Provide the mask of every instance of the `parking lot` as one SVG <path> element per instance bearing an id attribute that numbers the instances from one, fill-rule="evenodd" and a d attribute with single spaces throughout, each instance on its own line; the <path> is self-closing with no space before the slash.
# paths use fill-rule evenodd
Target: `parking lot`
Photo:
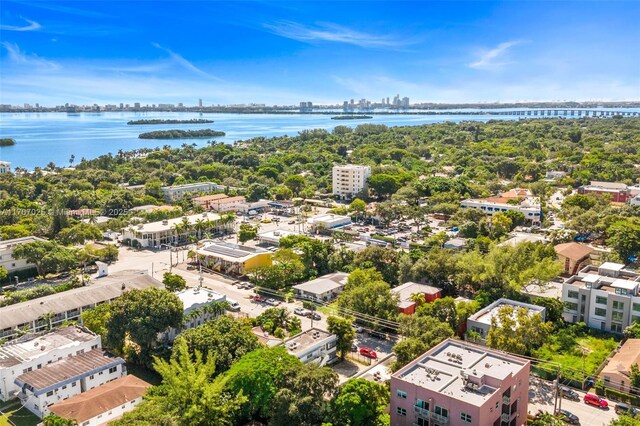
<path id="1" fill-rule="evenodd" d="M 569 411 L 578 417 L 581 425 L 590 426 L 606 426 L 614 419 L 618 417 L 614 410 L 615 402 L 609 401 L 609 409 L 601 409 L 583 402 L 585 393 L 581 391 L 577 391 L 580 400 L 576 401 L 565 398 L 561 399 L 561 409 Z M 539 411 L 553 413 L 555 397 L 553 383 L 532 378 L 530 382 L 529 397 L 529 414 L 535 415 Z"/>

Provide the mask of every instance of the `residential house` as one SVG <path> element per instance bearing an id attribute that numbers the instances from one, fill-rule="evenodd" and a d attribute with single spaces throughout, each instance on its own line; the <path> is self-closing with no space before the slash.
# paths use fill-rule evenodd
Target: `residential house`
<path id="1" fill-rule="evenodd" d="M 325 275 L 304 283 L 293 286 L 294 292 L 298 297 L 319 302 L 324 302 L 331 301 L 337 297 L 342 291 L 347 281 L 349 274 L 342 272 L 337 272 Z"/>
<path id="2" fill-rule="evenodd" d="M 209 309 L 213 304 L 226 302 L 226 296 L 201 287 L 195 288 L 188 288 L 176 293 L 183 305 L 183 315 L 184 321 L 182 327 L 178 329 L 171 328 L 165 332 L 161 334 L 159 340 L 167 342 L 173 342 L 178 334 L 183 331 L 196 327 L 217 316 L 216 312 Z"/>
<path id="3" fill-rule="evenodd" d="M 521 426 L 527 423 L 530 361 L 503 352 L 476 345 L 463 341 L 447 339 L 414 360 L 391 376 L 391 393 L 390 404 L 391 426 Z"/>
<path id="4" fill-rule="evenodd" d="M 625 393 L 637 393 L 637 389 L 631 392 L 631 366 L 635 364 L 640 366 L 640 339 L 628 339 L 618 349 L 615 355 L 610 359 L 602 370 L 599 376 L 606 386 Z"/>
<path id="5" fill-rule="evenodd" d="M 573 242 L 569 242 L 553 246 L 556 252 L 559 260 L 562 264 L 564 268 L 564 273 L 573 275 L 577 274 L 579 270 L 583 269 L 586 265 L 591 264 L 591 256 L 596 250 L 584 244 Z"/>
<path id="6" fill-rule="evenodd" d="M 111 421 L 134 409 L 152 385 L 133 375 L 126 375 L 103 385 L 49 406 L 49 412 L 54 414 L 61 418 L 73 420 L 78 426 L 97 426 L 106 424 Z"/>
<path id="7" fill-rule="evenodd" d="M 408 282 L 391 289 L 392 294 L 398 295 L 398 301 L 399 299 L 398 308 L 399 312 L 409 315 L 415 313 L 416 305 L 416 301 L 412 299 L 414 294 L 420 294 L 424 296 L 425 302 L 430 303 L 437 299 L 442 297 L 442 289 L 428 285 L 412 282 Z"/>

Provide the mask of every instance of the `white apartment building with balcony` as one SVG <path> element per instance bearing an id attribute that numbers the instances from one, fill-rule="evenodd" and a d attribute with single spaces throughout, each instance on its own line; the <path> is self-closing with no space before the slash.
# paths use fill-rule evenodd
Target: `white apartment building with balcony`
<path id="1" fill-rule="evenodd" d="M 360 193 L 367 189 L 367 181 L 371 174 L 371 169 L 369 166 L 357 165 L 341 165 L 337 166 L 334 166 L 332 171 L 333 193 L 337 198 L 344 199 L 353 199 Z"/>
<path id="2" fill-rule="evenodd" d="M 288 352 L 292 355 L 296 356 L 302 363 L 306 364 L 311 362 L 315 362 L 322 366 L 335 362 L 336 358 L 336 354 L 337 336 L 317 328 L 313 328 L 296 335 L 284 341 L 283 343 Z"/>
<path id="3" fill-rule="evenodd" d="M 490 197 L 479 199 L 469 199 L 463 200 L 460 204 L 462 208 L 471 208 L 481 210 L 488 216 L 492 216 L 494 213 L 510 211 L 516 211 L 522 213 L 527 221 L 533 224 L 541 223 L 542 213 L 541 206 L 538 199 L 527 197 L 514 204 L 508 202 L 512 199 L 505 197 Z"/>
<path id="4" fill-rule="evenodd" d="M 615 333 L 622 333 L 624 328 L 636 321 L 640 321 L 640 274 L 625 269 L 625 265 L 607 262 L 597 267 L 590 264 L 563 283 L 562 298 L 565 307 L 563 314 L 564 320 L 570 323 L 584 322 L 589 327 Z"/>

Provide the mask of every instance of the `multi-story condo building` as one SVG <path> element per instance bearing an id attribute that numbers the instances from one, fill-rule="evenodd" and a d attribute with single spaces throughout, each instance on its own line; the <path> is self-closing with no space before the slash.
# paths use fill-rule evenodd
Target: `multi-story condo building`
<path id="1" fill-rule="evenodd" d="M 322 366 L 333 363 L 336 359 L 336 352 L 337 336 L 317 328 L 313 328 L 296 335 L 282 342 L 290 354 L 296 356 L 301 362 L 306 363 L 314 362 Z"/>
<path id="2" fill-rule="evenodd" d="M 7 306 L 0 308 L 0 339 L 12 339 L 24 332 L 37 332 L 60 326 L 67 321 L 74 320 L 81 320 L 80 316 L 83 311 L 94 307 L 99 304 L 109 302 L 121 296 L 124 292 L 134 289 L 143 289 L 151 287 L 162 288 L 163 284 L 149 275 L 144 271 L 124 271 L 103 278 L 97 279 L 91 285 Z"/>
<path id="3" fill-rule="evenodd" d="M 584 185 L 578 188 L 578 194 L 603 194 L 609 196 L 612 202 L 625 203 L 630 197 L 630 191 L 627 185 L 623 183 L 591 181 L 589 185 Z"/>
<path id="4" fill-rule="evenodd" d="M 172 342 L 179 333 L 185 330 L 196 327 L 202 324 L 215 316 L 215 312 L 206 308 L 216 303 L 224 303 L 226 300 L 226 296 L 204 288 L 195 287 L 197 288 L 189 288 L 176 293 L 183 305 L 183 309 L 184 321 L 181 329 L 176 329 L 172 328 L 161 334 L 159 340 L 163 340 L 167 342 Z"/>
<path id="5" fill-rule="evenodd" d="M 334 166 L 332 171 L 333 193 L 335 196 L 341 199 L 351 199 L 356 197 L 360 193 L 364 192 L 367 188 L 367 181 L 371 174 L 371 169 L 369 166 L 357 165 L 340 165 L 338 166 Z"/>
<path id="6" fill-rule="evenodd" d="M 478 209 L 484 212 L 487 216 L 491 216 L 495 213 L 499 212 L 514 211 L 522 213 L 527 221 L 533 224 L 540 223 L 542 215 L 541 205 L 537 199 L 530 197 L 525 198 L 515 203 L 508 203 L 514 199 L 506 197 L 489 197 L 480 199 L 466 199 L 461 202 L 461 208 L 469 208 Z"/>
<path id="7" fill-rule="evenodd" d="M 215 182 L 198 182 L 188 184 L 160 187 L 166 201 L 173 201 L 180 200 L 186 197 L 200 193 L 211 193 L 219 190 L 220 188 Z"/>
<path id="8" fill-rule="evenodd" d="M 588 327 L 621 334 L 625 328 L 635 321 L 640 321 L 640 297 L 639 293 L 640 279 L 640 274 L 625 269 L 625 265 L 607 262 L 597 267 L 590 264 L 563 283 L 562 298 L 564 305 L 563 319 L 570 323 L 585 322 Z"/>
<path id="9" fill-rule="evenodd" d="M 497 316 L 500 310 L 506 307 L 513 307 L 513 318 L 517 320 L 517 313 L 519 309 L 526 309 L 528 316 L 539 314 L 544 322 L 546 311 L 544 307 L 520 302 L 504 298 L 501 298 L 475 313 L 467 319 L 467 332 L 475 333 L 474 342 L 483 342 L 486 340 L 493 323 L 495 321 L 497 326 L 500 327 L 499 321 Z M 469 333 L 467 338 L 470 338 Z"/>
<path id="10" fill-rule="evenodd" d="M 160 248 L 163 246 L 173 246 L 187 242 L 190 236 L 201 237 L 205 232 L 212 231 L 218 231 L 227 227 L 232 227 L 233 223 L 221 221 L 221 216 L 215 213 L 206 213 L 197 214 L 176 218 L 129 226 L 129 227 L 122 230 L 122 240 L 132 245 L 135 240 L 139 246 L 145 248 Z"/>
<path id="11" fill-rule="evenodd" d="M 391 395 L 390 404 L 391 426 L 520 426 L 526 424 L 527 420 L 530 364 L 528 360 L 462 341 L 447 339 L 393 374 L 391 378 Z"/>
<path id="12" fill-rule="evenodd" d="M 45 241 L 44 239 L 33 236 L 27 236 L 29 237 L 24 237 L 1 241 L 0 242 L 0 266 L 4 267 L 9 273 L 36 267 L 32 264 L 23 259 L 15 259 L 13 256 L 13 252 L 16 247 L 22 244 L 38 241 Z"/>
<path id="13" fill-rule="evenodd" d="M 23 405 L 41 419 L 49 413 L 48 407 L 54 404 L 98 387 L 103 384 L 126 375 L 125 361 L 100 349 L 94 349 L 87 352 L 64 358 L 35 370 L 26 372 L 17 377 L 14 382 L 21 390 L 18 397 Z"/>
<path id="14" fill-rule="evenodd" d="M 37 370 L 59 359 L 89 351 L 101 347 L 101 338 L 83 327 L 69 326 L 54 331 L 37 334 L 26 335 L 18 339 L 6 343 L 0 347 L 0 400 L 4 401 L 14 398 L 21 389 L 13 382 L 20 375 L 33 370 Z"/>

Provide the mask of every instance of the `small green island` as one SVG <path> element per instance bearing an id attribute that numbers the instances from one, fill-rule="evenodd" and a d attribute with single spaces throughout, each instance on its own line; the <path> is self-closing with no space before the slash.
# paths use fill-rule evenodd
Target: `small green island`
<path id="1" fill-rule="evenodd" d="M 187 120 L 173 119 L 142 119 L 140 120 L 132 120 L 126 123 L 129 125 L 148 125 L 171 124 L 204 124 L 213 123 L 213 120 L 205 119 L 191 119 Z"/>
<path id="2" fill-rule="evenodd" d="M 12 138 L 0 138 L 0 147 L 11 146 L 12 146 L 16 144 L 16 141 Z"/>
<path id="3" fill-rule="evenodd" d="M 364 115 L 338 115 L 340 116 L 335 116 L 330 119 L 335 120 L 354 120 L 365 119 L 369 119 L 373 118 L 372 116 Z"/>
<path id="4" fill-rule="evenodd" d="M 211 129 L 195 130 L 180 130 L 176 129 L 174 130 L 154 131 L 140 134 L 139 139 L 192 139 L 225 136 L 225 132 L 215 131 Z"/>

